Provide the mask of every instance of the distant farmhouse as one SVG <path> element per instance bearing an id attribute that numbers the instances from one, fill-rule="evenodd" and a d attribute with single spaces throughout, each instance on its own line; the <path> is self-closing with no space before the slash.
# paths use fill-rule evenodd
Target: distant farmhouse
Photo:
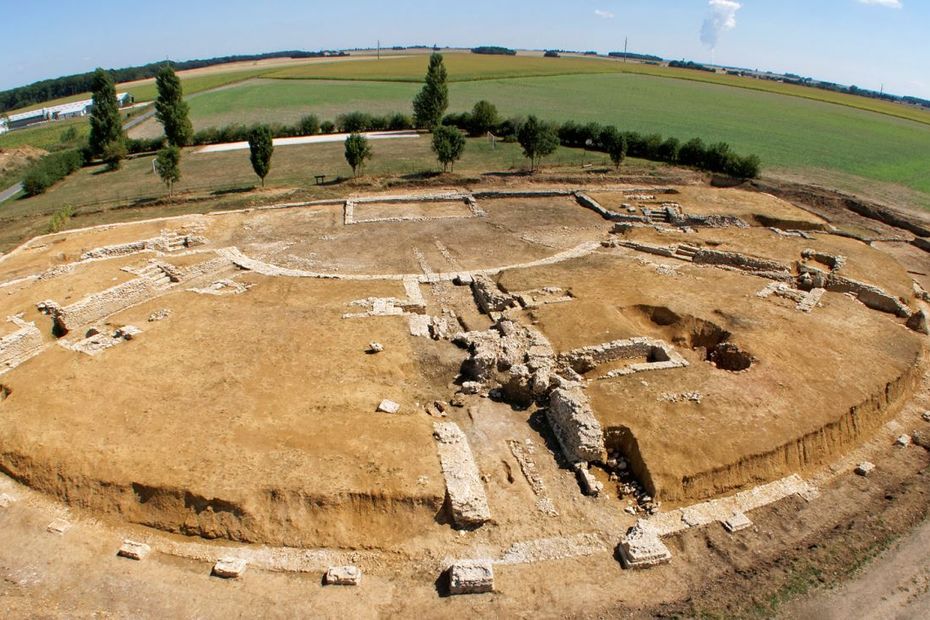
<path id="1" fill-rule="evenodd" d="M 87 99 L 80 101 L 62 104 L 10 115 L 0 118 L 0 134 L 40 123 L 87 116 L 92 110 L 92 99 Z M 135 98 L 129 93 L 117 93 L 117 100 L 119 107 L 123 108 L 133 104 Z"/>

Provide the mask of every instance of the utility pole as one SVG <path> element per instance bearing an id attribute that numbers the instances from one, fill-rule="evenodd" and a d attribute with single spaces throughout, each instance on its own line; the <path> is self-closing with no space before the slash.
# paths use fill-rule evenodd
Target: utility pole
<path id="1" fill-rule="evenodd" d="M 628 45 L 628 37 L 629 36 L 625 37 L 624 54 L 623 62 L 625 65 L 627 61 Z"/>
<path id="2" fill-rule="evenodd" d="M 377 42 L 377 58 L 379 61 L 381 57 L 380 52 L 381 48 L 380 43 L 380 38 Z"/>

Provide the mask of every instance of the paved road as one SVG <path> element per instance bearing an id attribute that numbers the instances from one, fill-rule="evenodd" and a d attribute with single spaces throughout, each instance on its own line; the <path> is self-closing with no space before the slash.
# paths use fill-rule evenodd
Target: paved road
<path id="1" fill-rule="evenodd" d="M 17 194 L 22 190 L 22 183 L 17 183 L 17 184 L 1 192 L 0 193 L 0 204 L 11 198 Z"/>
<path id="2" fill-rule="evenodd" d="M 344 142 L 350 134 L 344 133 L 286 138 L 278 138 L 273 140 L 274 146 L 281 146 L 323 143 Z M 411 138 L 418 138 L 419 134 L 412 130 L 399 131 L 368 132 L 361 134 L 371 140 Z M 233 143 L 218 144 L 206 146 L 194 152 L 194 154 L 221 152 L 249 149 L 248 142 L 237 142 Z"/>
<path id="3" fill-rule="evenodd" d="M 138 116 L 124 123 L 123 128 L 128 131 L 130 129 L 138 125 L 147 120 L 155 115 L 154 105 L 152 110 Z M 143 105 L 151 105 L 151 102 L 149 102 Z"/>

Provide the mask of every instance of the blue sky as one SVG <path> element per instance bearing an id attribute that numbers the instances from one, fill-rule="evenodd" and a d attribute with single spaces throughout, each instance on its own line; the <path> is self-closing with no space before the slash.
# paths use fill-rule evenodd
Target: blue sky
<path id="1" fill-rule="evenodd" d="M 5 26 L 0 42 L 0 89 L 103 66 L 117 67 L 141 64 L 169 57 L 177 60 L 288 49 L 334 49 L 373 46 L 379 38 L 383 45 L 433 44 L 470 47 L 481 43 L 526 48 L 592 49 L 604 52 L 623 49 L 624 36 L 629 36 L 631 51 L 753 68 L 786 71 L 863 87 L 930 98 L 930 0 L 574 0 L 431 2 L 407 0 L 264 0 L 157 0 L 153 2 L 0 0 Z M 715 50 L 702 41 L 702 28 L 710 17 L 708 33 L 717 34 Z"/>

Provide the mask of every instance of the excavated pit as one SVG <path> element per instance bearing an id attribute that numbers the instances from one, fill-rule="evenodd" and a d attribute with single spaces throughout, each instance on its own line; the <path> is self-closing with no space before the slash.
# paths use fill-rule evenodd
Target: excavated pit
<path id="1" fill-rule="evenodd" d="M 713 363 L 719 369 L 733 372 L 737 372 L 749 369 L 755 361 L 752 355 L 742 350 L 730 340 L 733 336 L 731 332 L 710 321 L 685 314 L 679 315 L 667 307 L 661 306 L 638 305 L 631 309 L 635 312 L 640 313 L 657 327 L 665 328 L 662 333 L 667 334 L 671 333 L 670 339 L 673 344 L 697 352 L 703 360 Z"/>

